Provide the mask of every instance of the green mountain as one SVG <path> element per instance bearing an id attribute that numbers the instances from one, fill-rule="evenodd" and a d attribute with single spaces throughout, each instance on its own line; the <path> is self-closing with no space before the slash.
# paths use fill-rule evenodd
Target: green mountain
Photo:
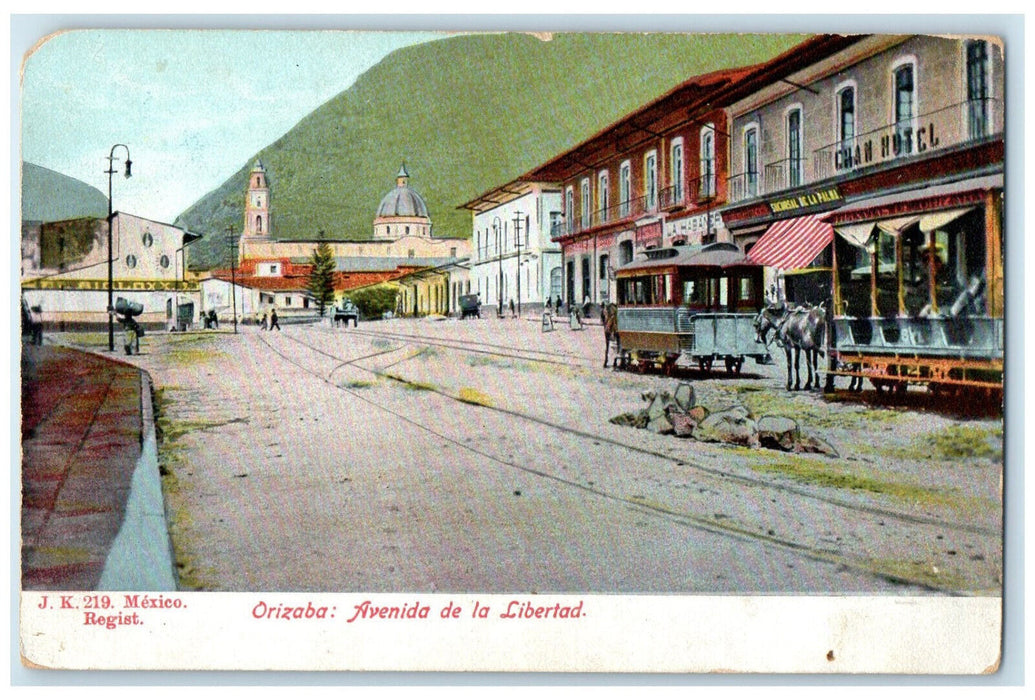
<path id="1" fill-rule="evenodd" d="M 394 186 L 394 175 L 404 160 L 411 175 L 410 185 L 427 200 L 436 236 L 470 236 L 470 213 L 456 207 L 493 187 L 507 183 L 694 75 L 763 61 L 803 40 L 801 35 L 558 33 L 547 41 L 528 34 L 457 35 L 395 51 L 361 76 L 353 85 L 302 119 L 293 129 L 258 154 L 270 174 L 273 235 L 278 238 L 310 238 L 325 230 L 328 238 L 369 238 L 379 200 Z M 228 264 L 227 225 L 240 232 L 247 178 L 254 156 L 223 184 L 180 215 L 175 223 L 206 235 L 191 250 L 191 267 L 201 269 Z"/>
<path id="2" fill-rule="evenodd" d="M 37 221 L 50 222 L 85 217 L 96 217 L 103 218 L 107 216 L 108 201 L 106 196 L 98 189 L 81 181 L 49 169 L 23 161 L 21 175 L 22 197 L 22 206 L 21 219 L 25 221 Z"/>

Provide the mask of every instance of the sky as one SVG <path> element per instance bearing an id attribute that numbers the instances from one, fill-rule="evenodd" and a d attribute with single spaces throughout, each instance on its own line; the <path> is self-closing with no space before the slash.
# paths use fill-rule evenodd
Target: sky
<path id="1" fill-rule="evenodd" d="M 132 179 L 123 178 L 125 149 L 119 147 L 112 193 L 113 208 L 163 222 L 172 222 L 176 216 L 225 180 L 317 107 L 349 87 L 359 75 L 397 48 L 442 37 L 437 33 L 318 31 L 87 29 L 55 34 L 32 50 L 23 61 L 20 101 L 22 159 L 86 182 L 107 194 L 107 158 L 116 144 L 126 144 L 132 161 Z"/>

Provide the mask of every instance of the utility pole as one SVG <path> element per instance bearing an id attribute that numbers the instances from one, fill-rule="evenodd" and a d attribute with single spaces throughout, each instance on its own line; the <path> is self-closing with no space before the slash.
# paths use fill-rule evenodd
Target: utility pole
<path id="1" fill-rule="evenodd" d="M 231 255 L 231 263 L 232 283 L 231 292 L 234 328 L 234 333 L 238 334 L 237 321 L 236 296 L 236 290 L 235 259 L 237 255 L 236 249 L 234 243 L 234 229 L 233 225 L 229 225 L 227 229 Z"/>
<path id="2" fill-rule="evenodd" d="M 521 263 L 521 244 L 520 240 L 521 226 L 521 212 L 516 212 L 514 217 L 515 229 L 515 235 L 517 255 L 516 278 L 517 304 L 517 315 L 520 320 L 521 314 L 521 287 L 520 283 Z"/>

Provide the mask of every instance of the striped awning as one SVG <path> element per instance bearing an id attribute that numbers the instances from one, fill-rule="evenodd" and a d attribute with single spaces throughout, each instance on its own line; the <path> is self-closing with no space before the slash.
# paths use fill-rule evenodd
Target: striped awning
<path id="1" fill-rule="evenodd" d="M 791 270 L 803 268 L 810 264 L 832 240 L 834 232 L 831 225 L 820 220 L 819 216 L 813 215 L 780 221 L 773 224 L 748 253 L 748 257 L 755 262 L 783 270 Z"/>

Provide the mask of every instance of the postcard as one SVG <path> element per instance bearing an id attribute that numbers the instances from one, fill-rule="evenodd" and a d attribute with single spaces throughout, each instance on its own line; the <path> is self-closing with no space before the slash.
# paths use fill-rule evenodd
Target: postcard
<path id="1" fill-rule="evenodd" d="M 20 89 L 21 335 L 20 654 L 31 669 L 128 670 L 994 674 L 1000 665 L 1004 624 L 1004 408 L 1008 249 L 1016 216 L 1006 198 L 1006 39 L 976 26 L 900 33 L 860 32 L 831 23 L 825 31 L 520 31 L 70 28 L 41 36 L 23 58 Z"/>

